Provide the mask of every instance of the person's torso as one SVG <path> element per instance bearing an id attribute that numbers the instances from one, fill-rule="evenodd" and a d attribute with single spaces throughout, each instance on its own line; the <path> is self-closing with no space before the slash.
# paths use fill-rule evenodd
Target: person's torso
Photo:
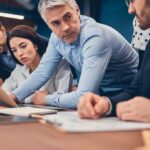
<path id="1" fill-rule="evenodd" d="M 144 57 L 143 59 L 143 63 L 141 69 L 141 76 L 139 80 L 139 94 L 140 96 L 144 96 L 150 98 L 150 42 L 149 42 L 145 51 Z"/>
<path id="2" fill-rule="evenodd" d="M 81 29 L 80 34 L 77 40 L 71 45 L 65 43 L 61 40 L 56 37 L 55 37 L 57 41 L 56 48 L 59 53 L 79 72 L 81 73 L 84 60 L 84 51 L 86 51 L 86 49 L 84 49 L 84 45 L 88 40 L 89 39 L 95 36 L 98 36 L 105 39 L 107 42 L 109 48 L 112 53 L 112 55 L 105 74 L 101 84 L 104 88 L 110 86 L 116 88 L 118 84 L 118 88 L 123 87 L 125 87 L 130 84 L 137 71 L 138 61 L 138 57 L 137 53 L 133 50 L 127 41 L 116 31 L 110 27 L 96 22 L 91 18 L 83 16 L 81 16 Z"/>

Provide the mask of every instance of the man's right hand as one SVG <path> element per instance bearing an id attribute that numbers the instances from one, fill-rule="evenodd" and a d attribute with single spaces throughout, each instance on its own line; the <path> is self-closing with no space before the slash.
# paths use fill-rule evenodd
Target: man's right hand
<path id="1" fill-rule="evenodd" d="M 95 94 L 91 93 L 88 93 L 86 94 L 80 98 L 78 105 L 78 113 L 80 117 L 81 118 L 96 119 L 102 116 L 106 113 L 108 112 L 110 105 L 107 99 L 103 97 L 101 97 Z"/>

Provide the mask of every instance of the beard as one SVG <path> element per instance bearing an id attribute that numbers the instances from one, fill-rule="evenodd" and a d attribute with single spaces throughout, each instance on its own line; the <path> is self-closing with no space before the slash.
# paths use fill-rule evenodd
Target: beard
<path id="1" fill-rule="evenodd" d="M 139 24 L 138 25 L 141 29 L 145 30 L 149 28 L 150 28 L 150 15 L 147 13 L 146 12 L 144 9 L 141 13 L 141 15 L 136 14 L 137 19 Z"/>

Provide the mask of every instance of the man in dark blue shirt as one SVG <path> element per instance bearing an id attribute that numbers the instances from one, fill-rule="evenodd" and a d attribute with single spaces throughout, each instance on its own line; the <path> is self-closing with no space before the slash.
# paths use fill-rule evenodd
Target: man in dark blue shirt
<path id="1" fill-rule="evenodd" d="M 13 61 L 9 51 L 8 50 L 6 42 L 7 37 L 6 30 L 4 26 L 5 25 L 2 25 L 1 21 L 0 24 L 0 86 L 6 78 L 8 78 L 11 72 L 15 67 L 15 62 Z"/>
<path id="2" fill-rule="evenodd" d="M 146 122 L 150 122 L 150 41 L 149 41 L 145 52 L 142 64 L 141 69 L 133 82 L 130 87 L 123 92 L 115 96 L 111 97 L 101 97 L 97 95 L 90 93 L 87 94 L 80 99 L 78 106 L 78 112 L 81 118 L 89 118 L 94 119 L 98 118 L 103 115 L 116 115 L 122 120 L 129 120 Z M 148 0 L 126 0 L 127 3 L 129 7 L 128 12 L 131 14 L 135 14 L 137 18 L 139 23 L 139 27 L 144 30 L 150 28 L 150 1 Z"/>

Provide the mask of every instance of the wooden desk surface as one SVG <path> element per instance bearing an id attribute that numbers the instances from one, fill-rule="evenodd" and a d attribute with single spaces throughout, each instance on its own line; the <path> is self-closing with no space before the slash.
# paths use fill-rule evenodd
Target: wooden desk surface
<path id="1" fill-rule="evenodd" d="M 0 128 L 0 149 L 3 150 L 133 150 L 137 147 L 142 146 L 143 144 L 141 133 L 141 131 L 120 132 L 90 133 L 63 133 L 58 131 L 51 126 L 52 125 L 46 124 L 45 125 L 38 123 L 25 123 L 23 124 L 5 125 L 1 125 Z"/>

